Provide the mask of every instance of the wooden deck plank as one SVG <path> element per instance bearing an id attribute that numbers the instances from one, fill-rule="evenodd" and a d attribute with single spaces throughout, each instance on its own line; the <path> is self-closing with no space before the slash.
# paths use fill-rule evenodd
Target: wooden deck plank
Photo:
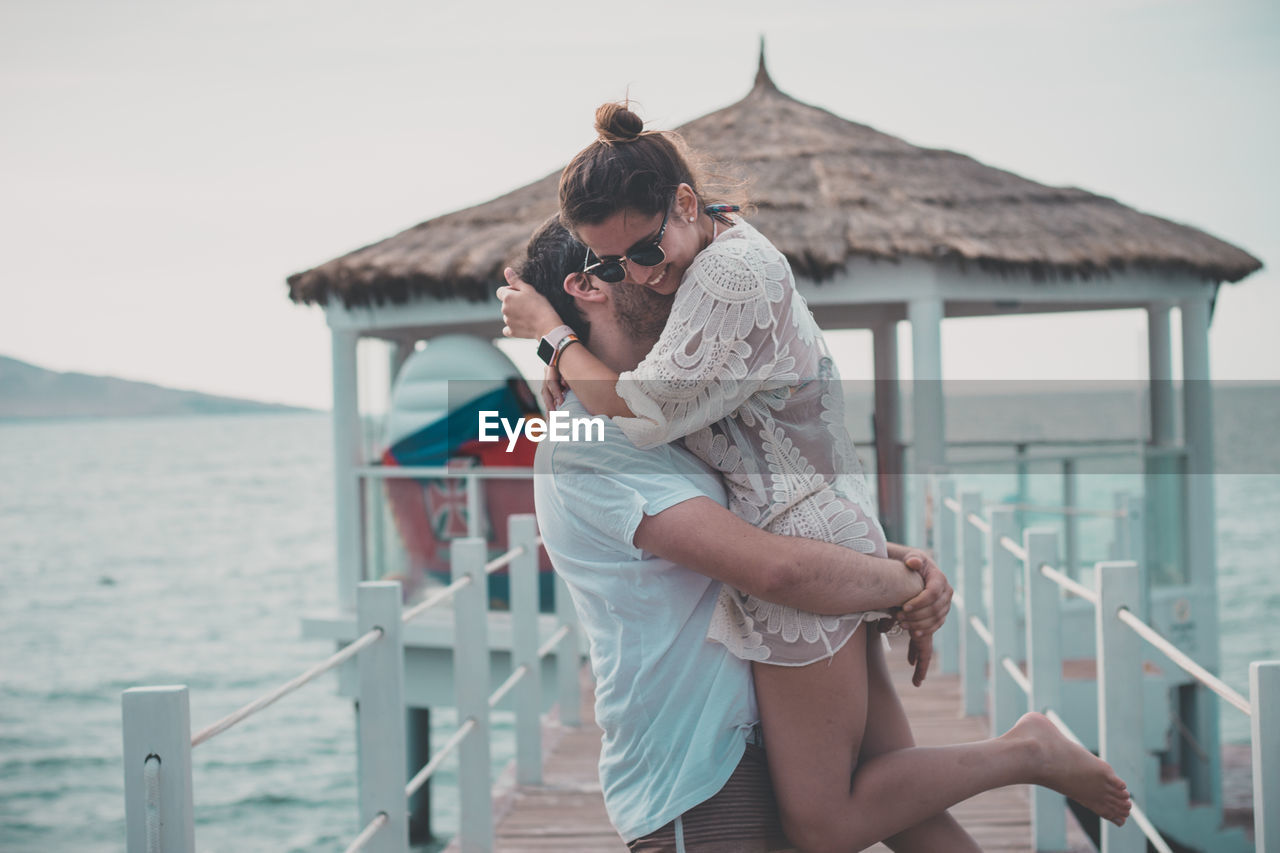
<path id="1" fill-rule="evenodd" d="M 545 853 L 549 851 L 608 853 L 626 850 L 605 814 L 596 768 L 600 743 L 600 731 L 594 724 L 590 684 L 583 690 L 582 727 L 555 732 L 558 738 L 545 762 L 543 787 L 519 787 L 504 794 L 505 806 L 495 832 L 497 853 Z M 895 650 L 891 657 L 895 681 L 919 745 L 942 745 L 986 738 L 988 725 L 985 717 L 964 717 L 959 714 L 961 703 L 958 677 L 931 673 L 923 688 L 913 688 L 902 650 Z M 1028 787 L 1016 786 L 988 792 L 956 806 L 950 811 L 986 851 L 1031 851 Z M 1080 853 L 1094 849 L 1073 818 L 1068 817 L 1069 848 Z M 881 844 L 868 849 L 881 853 L 890 849 Z"/>

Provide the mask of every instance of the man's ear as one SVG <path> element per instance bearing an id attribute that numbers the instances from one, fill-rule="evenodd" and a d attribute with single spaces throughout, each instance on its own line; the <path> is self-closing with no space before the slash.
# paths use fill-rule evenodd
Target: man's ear
<path id="1" fill-rule="evenodd" d="M 604 302 L 607 298 L 607 294 L 599 287 L 598 283 L 594 277 L 581 272 L 574 272 L 566 276 L 563 283 L 564 291 L 575 299 L 590 302 Z"/>

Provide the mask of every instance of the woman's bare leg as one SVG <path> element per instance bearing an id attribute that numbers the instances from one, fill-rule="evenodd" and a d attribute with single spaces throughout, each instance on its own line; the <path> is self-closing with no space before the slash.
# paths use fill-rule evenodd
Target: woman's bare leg
<path id="1" fill-rule="evenodd" d="M 883 754 L 915 746 L 911 727 L 890 675 L 881 640 L 872 629 L 866 642 L 868 681 L 868 710 L 860 757 L 862 762 Z M 884 840 L 885 844 L 898 853 L 934 853 L 941 850 L 950 853 L 981 853 L 980 846 L 949 813 L 945 811 L 927 818 L 914 826 Z"/>
<path id="2" fill-rule="evenodd" d="M 980 792 L 1012 784 L 1042 784 L 1076 799 L 1106 818 L 1122 823 L 1129 810 L 1128 794 L 1122 782 L 1106 763 L 1067 740 L 1040 714 L 1027 714 L 1007 733 L 991 740 L 941 747 L 911 747 L 883 753 L 853 766 L 864 742 L 867 717 L 868 679 L 865 629 L 858 631 L 832 659 L 801 667 L 752 665 L 772 779 L 785 829 L 793 843 L 808 852 L 859 850 L 905 831 Z"/>

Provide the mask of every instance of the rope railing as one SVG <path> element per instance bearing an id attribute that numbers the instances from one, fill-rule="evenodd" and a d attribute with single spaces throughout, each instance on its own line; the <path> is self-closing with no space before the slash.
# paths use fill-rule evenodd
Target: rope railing
<path id="1" fill-rule="evenodd" d="M 1060 571 L 1046 564 L 1039 568 L 1040 574 L 1071 594 L 1090 602 L 1096 607 L 1098 603 L 1098 596 L 1094 591 L 1067 576 Z"/>
<path id="2" fill-rule="evenodd" d="M 463 576 L 444 587 L 437 590 L 422 601 L 402 614 L 402 622 L 409 622 L 433 607 L 450 600 L 461 590 L 472 583 L 472 578 L 468 576 Z"/>
<path id="3" fill-rule="evenodd" d="M 1112 518 L 1128 518 L 1128 513 L 1124 511 L 1092 509 L 1057 505 L 1041 505 L 1025 503 L 993 503 L 986 506 L 990 508 L 1002 507 L 1018 511 L 1073 516 Z"/>
<path id="4" fill-rule="evenodd" d="M 1003 668 L 1023 693 L 1029 696 L 1031 693 L 1031 685 L 1029 680 L 1015 661 L 1011 658 L 1006 656 L 1002 658 L 1000 662 Z"/>
<path id="5" fill-rule="evenodd" d="M 474 718 L 468 718 L 453 732 L 440 749 L 415 775 L 407 784 L 405 788 L 406 798 L 414 796 L 430 778 L 443 761 L 449 757 L 478 725 Z"/>
<path id="6" fill-rule="evenodd" d="M 993 644 L 993 639 L 990 631 L 980 618 L 976 614 L 968 617 L 969 623 L 980 640 L 990 649 Z"/>
<path id="7" fill-rule="evenodd" d="M 385 632 L 380 628 L 374 628 L 338 652 L 272 691 L 255 700 L 196 733 L 191 740 L 192 747 L 198 746 L 258 712 L 355 656 L 361 651 L 379 640 Z"/>
<path id="8" fill-rule="evenodd" d="M 1252 716 L 1253 710 L 1248 700 L 1217 677 L 1201 666 L 1125 607 L 1118 611 L 1117 617 L 1151 645 L 1163 653 L 1175 664 L 1202 684 L 1248 716 Z"/>
<path id="9" fill-rule="evenodd" d="M 548 641 L 539 646 L 537 535 L 532 515 L 511 516 L 507 538 L 514 547 L 486 564 L 486 541 L 474 537 L 453 542 L 451 559 L 456 580 L 412 609 L 402 612 L 400 584 L 389 582 L 364 582 L 358 586 L 355 617 L 356 637 L 337 652 L 285 683 L 192 736 L 186 686 L 132 688 L 123 695 L 127 851 L 195 853 L 191 750 L 342 664 L 358 663 L 351 674 L 360 711 L 357 729 L 361 821 L 368 821 L 347 850 L 381 849 L 407 852 L 409 803 L 450 755 L 458 755 L 459 817 L 458 839 L 465 849 L 491 849 L 493 812 L 489 726 L 493 708 L 514 693 L 517 783 L 540 784 L 542 772 L 540 660 L 555 654 L 561 726 L 579 724 L 579 651 L 572 605 L 559 586 L 556 597 L 557 626 Z M 404 765 L 405 744 L 404 622 L 452 598 L 454 603 L 453 675 L 460 726 L 406 785 Z M 513 673 L 489 695 L 491 649 L 488 637 L 488 602 L 483 587 L 487 574 L 506 565 L 511 568 Z"/>
<path id="10" fill-rule="evenodd" d="M 346 849 L 344 853 L 360 853 L 379 831 L 389 823 L 389 816 L 384 812 L 379 812 L 363 829 Z"/>
<path id="11" fill-rule="evenodd" d="M 1026 561 L 1027 553 L 1025 549 L 1008 536 L 1002 536 L 999 540 L 998 544 L 1008 552 L 1020 560 Z"/>
<path id="12" fill-rule="evenodd" d="M 1276 828 L 1280 822 L 1280 692 L 1280 661 L 1251 662 L 1249 699 L 1204 668 L 1136 613 L 1148 594 L 1143 555 L 1145 511 L 1142 500 L 1122 493 L 1115 496 L 1115 512 L 1074 508 L 1073 470 L 1064 470 L 1064 501 L 1061 507 L 1038 506 L 1024 500 L 1014 504 L 986 504 L 976 490 L 956 494 L 954 482 L 945 477 L 930 489 L 939 500 L 941 522 L 934 527 L 938 565 L 958 568 L 952 575 L 960 630 L 952 635 L 959 650 L 951 655 L 953 669 L 947 670 L 947 654 L 939 647 L 944 671 L 959 671 L 964 714 L 988 714 L 993 736 L 1007 730 L 1025 709 L 1043 712 L 1068 739 L 1081 743 L 1062 718 L 1065 660 L 1088 653 L 1097 656 L 1097 742 L 1088 746 L 1114 767 L 1128 783 L 1133 802 L 1130 822 L 1119 828 L 1105 821 L 1102 828 L 1104 848 L 1126 853 L 1170 849 L 1154 824 L 1164 816 L 1147 814 L 1154 800 L 1147 797 L 1144 700 L 1144 652 L 1148 646 L 1164 655 L 1200 689 L 1211 691 L 1250 717 L 1254 775 L 1254 834 L 1260 850 L 1279 850 Z M 1094 564 L 1094 582 L 1086 587 L 1066 573 L 1079 565 L 1071 519 L 1082 515 L 1115 519 L 1110 560 Z M 1061 849 L 1066 837 L 1064 799 L 1051 791 L 1035 789 L 1032 800 L 1034 849 Z M 1024 529 L 1017 512 L 1062 509 L 1064 532 L 1048 527 Z M 1092 611 L 1063 607 L 1063 592 L 1090 602 Z M 1025 603 L 1025 645 L 1012 615 Z M 1093 621 L 1092 637 L 1085 639 L 1076 621 L 1087 616 Z"/>
<path id="13" fill-rule="evenodd" d="M 491 574 L 501 569 L 506 567 L 516 558 L 526 553 L 524 546 L 516 546 L 494 559 L 489 561 L 485 565 L 484 570 L 486 574 Z"/>

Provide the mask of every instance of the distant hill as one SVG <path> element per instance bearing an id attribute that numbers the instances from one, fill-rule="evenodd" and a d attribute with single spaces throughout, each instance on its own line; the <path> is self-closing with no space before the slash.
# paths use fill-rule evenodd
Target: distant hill
<path id="1" fill-rule="evenodd" d="M 111 377 L 71 372 L 62 373 L 49 370 L 12 358 L 0 356 L 0 419 L 156 416 L 291 412 L 309 411 L 296 407 L 211 395 Z"/>

